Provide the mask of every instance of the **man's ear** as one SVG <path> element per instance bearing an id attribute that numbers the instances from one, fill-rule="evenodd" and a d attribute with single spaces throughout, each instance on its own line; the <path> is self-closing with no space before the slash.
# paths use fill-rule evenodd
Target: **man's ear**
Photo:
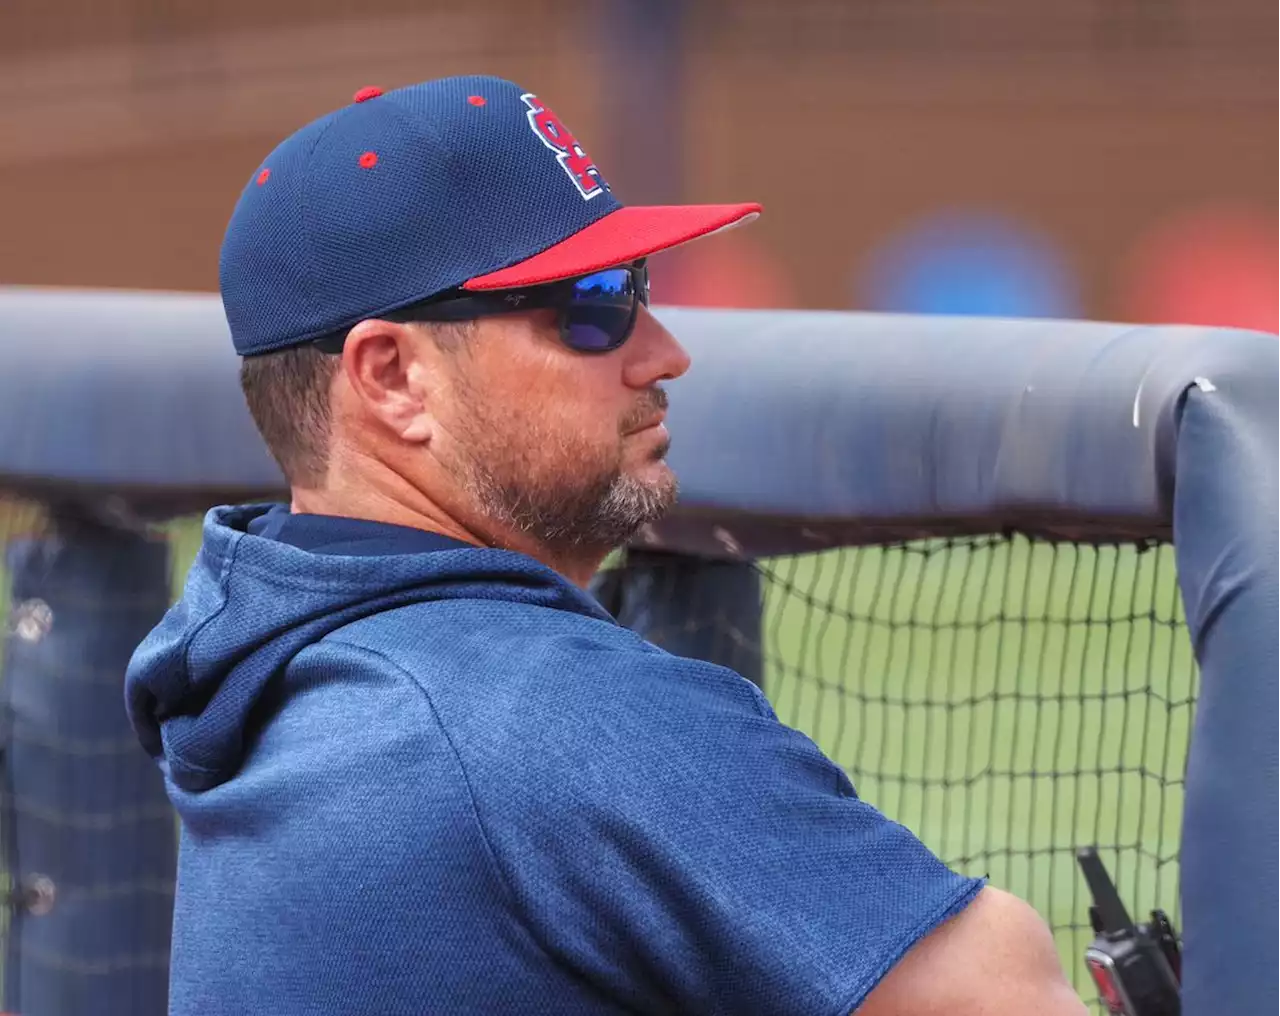
<path id="1" fill-rule="evenodd" d="M 431 394 L 427 381 L 435 373 L 425 361 L 431 355 L 432 345 L 412 325 L 372 319 L 360 322 L 349 331 L 343 347 L 342 370 L 353 406 L 364 418 L 377 423 L 404 441 L 422 443 L 430 440 L 434 421 L 431 411 Z"/>

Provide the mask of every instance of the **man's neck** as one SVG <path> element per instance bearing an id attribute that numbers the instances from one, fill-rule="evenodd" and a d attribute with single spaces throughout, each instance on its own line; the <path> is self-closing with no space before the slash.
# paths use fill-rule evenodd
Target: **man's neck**
<path id="1" fill-rule="evenodd" d="M 479 534 L 471 532 L 431 504 L 415 509 L 373 488 L 357 491 L 342 491 L 296 488 L 291 492 L 290 510 L 296 514 L 310 514 L 354 518 L 424 530 L 480 547 L 489 545 Z"/>
<path id="2" fill-rule="evenodd" d="M 290 510 L 295 513 L 326 515 L 362 519 L 413 528 L 440 534 L 479 547 L 493 547 L 522 553 L 553 569 L 584 590 L 608 553 L 584 548 L 561 551 L 549 548 L 524 534 L 489 525 L 467 525 L 398 478 L 392 484 L 363 483 L 356 485 L 337 484 L 323 488 L 292 488 Z"/>

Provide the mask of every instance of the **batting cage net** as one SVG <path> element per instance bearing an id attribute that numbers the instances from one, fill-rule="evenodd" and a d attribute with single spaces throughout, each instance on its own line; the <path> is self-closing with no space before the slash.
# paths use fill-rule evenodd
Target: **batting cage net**
<path id="1" fill-rule="evenodd" d="M 687 620 L 716 657 L 747 664 L 757 657 L 763 688 L 782 721 L 806 733 L 849 773 L 861 797 L 915 832 L 948 863 L 1028 899 L 1051 925 L 1064 966 L 1084 998 L 1095 997 L 1082 957 L 1089 938 L 1088 893 L 1074 858 L 1077 847 L 1096 846 L 1132 911 L 1139 916 L 1158 906 L 1178 919 L 1178 857 L 1185 763 L 1198 677 L 1179 598 L 1171 545 L 1049 543 L 1014 534 L 929 539 L 755 562 L 763 610 L 759 630 L 744 631 L 712 603 L 689 610 Z M 660 644 L 690 635 L 658 624 L 644 633 Z M 660 565 L 648 597 L 661 602 L 668 594 Z"/>
<path id="2" fill-rule="evenodd" d="M 767 564 L 766 684 L 779 715 L 811 736 L 858 778 L 863 796 L 925 838 L 945 859 L 1034 899 L 1057 928 L 1081 928 L 1086 914 L 1071 846 L 1093 844 L 1115 853 L 1112 867 L 1131 895 L 1174 907 L 1181 778 L 1196 680 L 1190 643 L 1180 617 L 1171 549 L 1048 544 L 994 537 L 912 543 Z"/>

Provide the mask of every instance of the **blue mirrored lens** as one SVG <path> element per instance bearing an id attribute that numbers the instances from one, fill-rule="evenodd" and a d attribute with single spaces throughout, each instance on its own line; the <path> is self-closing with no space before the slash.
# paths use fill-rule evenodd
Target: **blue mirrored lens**
<path id="1" fill-rule="evenodd" d="M 608 269 L 582 278 L 575 282 L 571 299 L 566 308 L 566 340 L 571 347 L 583 351 L 604 351 L 618 346 L 626 339 L 633 324 L 636 311 L 637 295 L 632 272 L 626 269 Z"/>
<path id="2" fill-rule="evenodd" d="M 630 270 L 618 268 L 601 271 L 577 280 L 574 285 L 574 300 L 610 300 L 624 303 L 629 306 L 634 290 L 632 274 Z"/>

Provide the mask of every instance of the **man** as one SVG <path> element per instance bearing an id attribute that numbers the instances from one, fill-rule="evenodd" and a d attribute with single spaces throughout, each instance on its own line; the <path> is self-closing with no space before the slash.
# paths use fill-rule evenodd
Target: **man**
<path id="1" fill-rule="evenodd" d="M 1024 903 L 945 868 L 909 833 L 860 800 L 845 775 L 806 738 L 780 724 L 758 690 L 730 670 L 666 654 L 615 623 L 583 590 L 605 555 L 674 502 L 661 384 L 686 372 L 687 354 L 649 313 L 645 257 L 756 216 L 759 206 L 622 208 L 581 143 L 538 97 L 500 79 L 464 76 L 383 93 L 374 88 L 283 142 L 254 173 L 235 210 L 222 248 L 221 287 L 248 405 L 291 486 L 291 505 L 215 509 L 183 597 L 138 651 L 128 673 L 128 708 L 143 744 L 161 763 L 183 824 L 172 960 L 172 1011 L 179 1014 L 668 1013 L 1083 1013 L 1061 971 L 1047 928 Z"/>

